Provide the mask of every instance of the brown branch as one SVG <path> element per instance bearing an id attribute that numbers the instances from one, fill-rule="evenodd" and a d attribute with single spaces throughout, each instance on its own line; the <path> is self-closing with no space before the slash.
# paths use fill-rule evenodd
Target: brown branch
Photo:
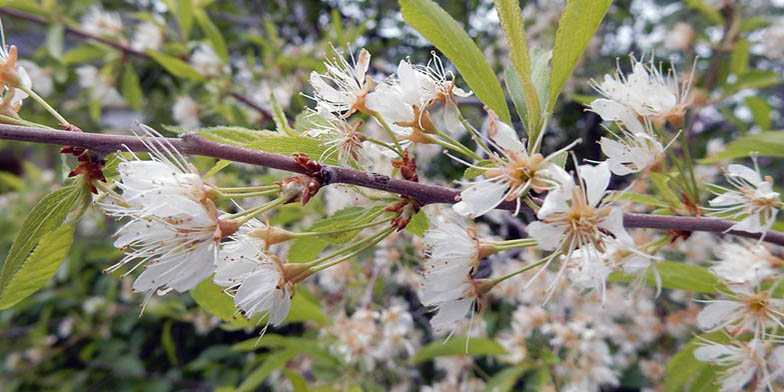
<path id="1" fill-rule="evenodd" d="M 459 191 L 444 187 L 391 178 L 387 176 L 374 173 L 369 173 L 333 166 L 324 166 L 322 173 L 326 185 L 334 183 L 350 184 L 412 197 L 423 205 L 438 203 L 453 204 L 458 200 Z M 0 139 L 84 147 L 96 152 L 109 153 L 124 149 L 135 151 L 149 151 L 140 138 L 133 136 L 111 135 L 75 132 L 0 124 Z M 240 162 L 302 174 L 306 174 L 307 170 L 298 164 L 291 157 L 215 142 L 204 138 L 190 131 L 179 138 L 166 138 L 166 140 L 182 153 L 188 155 L 198 155 Z M 645 214 L 627 213 L 623 215 L 625 227 L 724 233 L 751 238 L 759 238 L 760 234 L 728 230 L 735 222 L 716 218 L 667 216 Z M 784 233 L 770 230 L 765 234 L 764 241 L 784 246 Z M 515 204 L 511 202 L 505 202 L 498 208 L 506 210 L 514 210 Z"/>
<path id="2" fill-rule="evenodd" d="M 133 56 L 152 61 L 155 61 L 148 53 L 134 49 L 124 43 L 89 33 L 75 27 L 66 25 L 64 31 L 72 35 L 104 44 L 120 51 L 127 56 Z M 13 9 L 12 8 L 0 7 L 0 15 L 4 15 L 41 25 L 48 25 L 49 21 L 42 17 Z M 247 106 L 261 114 L 262 120 L 267 119 L 273 119 L 270 112 L 253 101 L 249 98 L 236 92 L 231 92 L 228 94 L 241 103 Z"/>

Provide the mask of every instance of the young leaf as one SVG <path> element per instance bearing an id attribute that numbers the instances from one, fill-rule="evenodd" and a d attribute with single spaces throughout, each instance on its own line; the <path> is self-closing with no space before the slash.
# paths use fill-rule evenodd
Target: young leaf
<path id="1" fill-rule="evenodd" d="M 708 19 L 711 23 L 719 25 L 723 23 L 723 18 L 719 10 L 715 7 L 705 0 L 685 0 L 684 3 L 689 7 L 695 10 L 701 14 Z"/>
<path id="2" fill-rule="evenodd" d="M 55 230 L 61 226 L 71 212 L 84 197 L 85 187 L 79 184 L 67 186 L 45 195 L 32 210 L 25 220 L 11 247 L 0 272 L 0 291 L 4 291 L 12 279 L 19 271 L 33 249 L 45 235 Z"/>
<path id="3" fill-rule="evenodd" d="M 213 283 L 211 279 L 207 279 L 188 292 L 196 303 L 205 311 L 215 316 L 236 326 L 243 327 L 251 327 L 255 324 L 237 313 L 232 298 L 223 292 L 223 288 Z"/>
<path id="4" fill-rule="evenodd" d="M 529 128 L 529 123 L 528 108 L 522 82 L 515 68 L 510 65 L 505 68 L 504 73 L 504 80 L 507 91 L 515 107 L 517 113 L 526 129 L 527 131 Z"/>
<path id="5" fill-rule="evenodd" d="M 722 152 L 706 158 L 699 162 L 705 164 L 714 163 L 726 159 L 748 157 L 752 152 L 757 153 L 761 156 L 776 157 L 784 157 L 784 129 L 777 131 L 773 131 L 763 132 L 758 134 L 741 137 L 728 144 Z"/>
<path id="6" fill-rule="evenodd" d="M 764 99 L 757 96 L 749 96 L 743 99 L 747 107 L 751 110 L 755 123 L 764 131 L 770 130 L 773 122 L 770 116 L 773 109 L 771 105 Z"/>
<path id="7" fill-rule="evenodd" d="M 656 267 L 660 275 L 663 288 L 684 290 L 692 292 L 713 293 L 718 293 L 721 288 L 716 277 L 704 267 L 683 263 L 685 262 L 664 261 L 656 263 Z M 630 282 L 634 280 L 635 276 L 619 272 L 615 272 L 610 275 L 608 280 L 614 282 Z M 656 282 L 653 271 L 649 269 L 644 280 L 648 285 L 655 286 Z"/>
<path id="8" fill-rule="evenodd" d="M 429 223 L 426 215 L 424 210 L 420 210 L 417 214 L 414 215 L 406 227 L 406 231 L 411 233 L 420 237 L 424 235 L 424 233 L 429 227 Z"/>
<path id="9" fill-rule="evenodd" d="M 90 60 L 102 57 L 105 55 L 105 51 L 102 49 L 90 44 L 84 44 L 64 53 L 60 59 L 64 65 L 70 65 L 78 63 L 85 63 Z"/>
<path id="10" fill-rule="evenodd" d="M 546 110 L 549 112 L 553 110 L 555 103 L 574 67 L 581 56 L 610 6 L 613 0 L 568 0 L 557 30 L 553 52 L 552 67 L 550 78 L 550 93 L 549 102 Z"/>
<path id="11" fill-rule="evenodd" d="M 290 136 L 297 136 L 298 132 L 289 125 L 288 120 L 282 108 L 277 101 L 277 100 L 272 92 L 270 95 L 270 101 L 272 105 L 273 113 L 272 113 L 275 124 L 278 132 Z"/>
<path id="12" fill-rule="evenodd" d="M 194 13 L 196 20 L 205 36 L 210 40 L 211 45 L 220 58 L 222 59 L 224 63 L 229 63 L 229 55 L 226 43 L 219 29 L 215 25 L 203 9 L 197 9 Z"/>
<path id="13" fill-rule="evenodd" d="M 40 289 L 52 278 L 70 249 L 73 239 L 73 225 L 67 224 L 59 227 L 53 231 L 48 232 L 42 237 L 33 251 L 16 272 L 10 278 L 0 292 L 0 310 L 8 308 L 21 301 Z"/>
<path id="14" fill-rule="evenodd" d="M 749 50 L 750 46 L 749 42 L 744 39 L 739 39 L 735 46 L 730 58 L 730 71 L 734 74 L 739 76 L 745 74 L 747 70 L 748 66 L 749 58 Z"/>
<path id="15" fill-rule="evenodd" d="M 505 354 L 506 352 L 503 347 L 494 340 L 489 338 L 469 337 L 468 349 L 466 352 L 466 337 L 452 337 L 447 341 L 437 340 L 421 348 L 412 358 L 413 363 L 419 363 L 441 356 L 465 355 L 469 354 L 474 356 L 483 355 Z"/>
<path id="16" fill-rule="evenodd" d="M 272 372 L 285 366 L 287 362 L 301 353 L 300 349 L 296 348 L 289 348 L 275 352 L 267 357 L 262 364 L 247 377 L 238 387 L 236 391 L 239 392 L 248 392 L 256 390 Z"/>
<path id="17" fill-rule="evenodd" d="M 240 146 L 244 146 L 250 143 L 262 140 L 266 137 L 275 136 L 274 132 L 263 130 L 257 130 L 234 126 L 216 126 L 218 127 L 202 128 L 196 131 L 201 136 L 213 141 Z M 170 130 L 168 126 L 166 130 Z"/>
<path id="18" fill-rule="evenodd" d="M 176 11 L 182 40 L 187 40 L 193 23 L 193 0 L 177 0 L 177 4 Z"/>
<path id="19" fill-rule="evenodd" d="M 130 62 L 126 62 L 123 72 L 121 88 L 123 96 L 131 106 L 136 110 L 141 110 L 142 98 L 143 95 L 139 79 L 133 66 Z"/>
<path id="20" fill-rule="evenodd" d="M 488 381 L 484 390 L 487 392 L 506 392 L 511 391 L 520 377 L 526 370 L 526 368 L 521 366 L 512 366 L 504 369 L 497 373 L 491 378 Z"/>
<path id="21" fill-rule="evenodd" d="M 536 140 L 537 134 L 540 129 L 540 116 L 541 112 L 540 103 L 531 75 L 532 70 L 526 38 L 524 22 L 518 0 L 495 0 L 495 4 L 500 21 L 506 35 L 509 44 L 511 60 L 520 82 L 521 89 L 525 98 L 527 117 L 527 122 L 526 126 L 529 132 L 529 140 Z M 529 149 L 533 143 L 529 141 Z"/>
<path id="22" fill-rule="evenodd" d="M 231 346 L 231 350 L 237 352 L 248 352 L 266 348 L 267 349 L 281 348 L 286 349 L 298 349 L 303 353 L 322 363 L 328 363 L 334 365 L 338 365 L 338 360 L 331 355 L 327 350 L 314 343 L 313 339 L 301 337 L 297 337 L 285 336 L 267 332 L 261 340 L 255 337 L 235 344 Z"/>
<path id="23" fill-rule="evenodd" d="M 147 50 L 146 52 L 157 62 L 170 73 L 175 76 L 190 79 L 196 81 L 200 81 L 204 80 L 204 76 L 194 69 L 192 66 L 178 58 L 153 50 Z"/>
<path id="24" fill-rule="evenodd" d="M 484 57 L 481 51 L 470 37 L 452 17 L 432 0 L 399 0 L 404 20 L 421 34 L 437 48 L 454 64 L 461 76 L 481 101 L 497 113 L 501 120 L 511 124 L 510 115 L 502 89 L 492 69 Z"/>

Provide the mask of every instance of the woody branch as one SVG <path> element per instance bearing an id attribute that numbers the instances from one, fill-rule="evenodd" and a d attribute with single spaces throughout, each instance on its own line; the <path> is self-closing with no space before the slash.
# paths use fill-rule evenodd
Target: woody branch
<path id="1" fill-rule="evenodd" d="M 127 56 L 132 56 L 152 61 L 154 59 L 146 52 L 134 49 L 124 43 L 89 33 L 74 27 L 66 25 L 65 31 L 70 34 L 82 38 L 91 40 L 111 47 L 120 51 Z M 18 19 L 41 25 L 45 25 L 50 24 L 48 20 L 42 17 L 9 8 L 0 7 L 0 15 L 4 15 Z M 262 107 L 249 98 L 237 92 L 230 92 L 227 94 L 241 103 L 258 112 L 262 117 L 262 119 L 271 119 L 272 115 L 268 110 Z"/>
<path id="2" fill-rule="evenodd" d="M 444 187 L 391 178 L 384 175 L 325 165 L 321 174 L 325 181 L 324 185 L 338 183 L 349 184 L 408 196 L 413 198 L 423 205 L 440 203 L 453 204 L 459 200 L 459 191 Z M 111 135 L 76 132 L 0 124 L 0 139 L 83 147 L 96 152 L 107 153 L 125 149 L 142 152 L 149 150 L 140 138 L 133 136 Z M 211 141 L 191 132 L 183 135 L 179 138 L 166 138 L 169 142 L 183 154 L 203 156 L 234 161 L 303 174 L 308 171 L 289 157 Z M 666 216 L 648 214 L 624 213 L 624 226 L 635 228 L 648 228 L 666 230 L 720 232 L 751 238 L 760 238 L 760 234 L 731 230 L 727 230 L 735 223 L 724 219 L 700 217 Z M 765 234 L 764 241 L 784 246 L 784 233 L 771 230 Z M 498 207 L 504 210 L 514 210 L 515 204 L 511 202 L 506 202 Z"/>

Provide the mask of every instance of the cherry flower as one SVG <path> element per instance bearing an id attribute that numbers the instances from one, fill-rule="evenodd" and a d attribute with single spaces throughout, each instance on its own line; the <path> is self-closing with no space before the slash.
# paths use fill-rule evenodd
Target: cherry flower
<path id="1" fill-rule="evenodd" d="M 648 117 L 654 119 L 666 119 L 678 124 L 683 118 L 686 109 L 690 102 L 690 79 L 680 83 L 676 72 L 672 70 L 665 75 L 660 67 L 655 66 L 653 57 L 648 63 L 631 57 L 632 73 L 625 75 L 619 68 L 614 76 L 606 75 L 601 83 L 592 82 L 595 89 L 605 97 L 596 100 L 590 105 L 593 110 L 602 105 L 613 106 L 614 110 L 622 108 L 618 104 L 637 115 Z M 628 115 L 615 114 L 624 117 L 624 123 L 632 117 Z M 634 125 L 627 122 L 626 125 L 634 130 Z M 610 119 L 602 115 L 603 119 L 608 120 Z"/>
<path id="2" fill-rule="evenodd" d="M 367 74 L 371 56 L 369 52 L 363 48 L 355 60 L 352 54 L 350 62 L 344 58 L 342 52 L 333 48 L 335 56 L 325 62 L 327 69 L 325 73 L 312 72 L 310 76 L 310 83 L 314 90 L 314 97 L 311 98 L 317 102 L 317 111 L 337 114 L 345 118 L 357 111 L 366 112 L 365 101 L 369 91 L 373 85 L 372 80 Z"/>
<path id="3" fill-rule="evenodd" d="M 563 183 L 572 181 L 568 173 L 556 163 L 555 159 L 570 148 L 572 144 L 561 150 L 546 157 L 539 153 L 529 154 L 524 142 L 518 138 L 513 128 L 496 118 L 492 118 L 489 130 L 489 143 L 498 150 L 488 158 L 490 164 L 481 166 L 469 165 L 483 173 L 484 179 L 474 182 L 460 194 L 461 201 L 453 205 L 454 212 L 464 216 L 478 217 L 494 209 L 504 201 L 513 201 L 517 202 L 516 214 L 521 206 L 520 198 L 527 195 L 530 190 L 541 192 L 558 188 Z"/>
<path id="4" fill-rule="evenodd" d="M 201 110 L 201 106 L 189 96 L 178 96 L 175 101 L 174 105 L 172 107 L 172 116 L 179 125 L 185 128 L 197 128 L 200 124 L 199 114 Z"/>
<path id="5" fill-rule="evenodd" d="M 472 268 L 476 268 L 479 260 L 488 252 L 481 245 L 479 240 L 462 225 L 451 221 L 437 222 L 435 228 L 427 231 L 424 236 L 424 242 L 428 260 L 424 268 L 424 276 L 425 284 L 430 285 L 429 281 L 433 281 L 435 285 L 442 284 L 450 285 L 450 283 L 459 284 L 468 276 Z"/>
<path id="6" fill-rule="evenodd" d="M 436 133 L 436 128 L 431 119 L 428 110 L 437 102 L 442 102 L 445 106 L 445 123 L 449 129 L 459 126 L 459 116 L 455 96 L 465 97 L 471 94 L 456 87 L 454 79 L 451 74 L 445 71 L 439 59 L 435 57 L 431 62 L 432 66 L 417 66 L 404 59 L 399 62 L 396 72 L 396 77 L 379 84 L 376 90 L 367 95 L 367 108 L 379 114 L 392 128 L 400 136 L 411 141 L 421 143 L 429 143 L 427 133 Z"/>
<path id="7" fill-rule="evenodd" d="M 0 83 L 4 89 L 0 106 L 0 114 L 6 115 L 15 118 L 19 117 L 17 113 L 21 108 L 23 100 L 29 96 L 22 88 L 30 89 L 32 85 L 31 79 L 24 67 L 23 68 L 18 60 L 18 54 L 17 47 L 13 45 L 9 48 L 5 47 L 4 36 L 0 45 Z"/>
<path id="8" fill-rule="evenodd" d="M 774 191 L 772 180 L 768 175 L 763 179 L 755 163 L 755 170 L 739 164 L 732 164 L 728 166 L 725 175 L 728 181 L 735 189 L 712 185 L 724 193 L 713 192 L 718 195 L 708 202 L 712 208 L 712 215 L 724 217 L 731 219 L 741 219 L 729 229 L 755 233 L 764 233 L 774 224 L 778 210 L 782 205 L 779 193 Z"/>
<path id="9" fill-rule="evenodd" d="M 485 280 L 476 280 L 466 276 L 459 282 L 445 282 L 432 279 L 424 279 L 420 297 L 423 305 L 434 309 L 437 313 L 430 320 L 431 327 L 438 335 L 447 332 L 451 335 L 457 327 L 457 323 L 465 318 L 466 314 L 472 311 L 477 301 L 490 288 L 485 286 Z"/>
<path id="10" fill-rule="evenodd" d="M 612 173 L 621 176 L 642 171 L 658 163 L 664 157 L 664 149 L 661 143 L 658 142 L 650 129 L 650 125 L 646 121 L 643 132 L 632 132 L 624 124 L 619 124 L 620 131 L 620 135 L 614 134 L 615 139 L 602 137 L 599 142 L 603 153 L 608 157 L 607 162 Z"/>
<path id="11" fill-rule="evenodd" d="M 330 113 L 320 115 L 323 122 L 319 121 L 319 125 L 303 132 L 304 136 L 312 137 L 323 141 L 322 145 L 327 147 L 320 158 L 322 161 L 336 154 L 340 163 L 345 166 L 352 162 L 360 163 L 366 161 L 367 159 L 363 146 L 364 137 L 358 128 L 362 125 L 362 121 L 351 124 L 342 119 Z"/>
<path id="12" fill-rule="evenodd" d="M 777 268 L 784 265 L 782 258 L 775 255 L 764 245 L 755 241 L 743 240 L 735 242 L 728 241 L 720 244 L 715 252 L 719 259 L 711 269 L 712 272 L 723 280 L 735 283 L 742 283 L 757 284 L 767 279 L 775 277 L 779 273 Z"/>
<path id="13" fill-rule="evenodd" d="M 197 47 L 191 57 L 190 61 L 196 71 L 205 76 L 216 76 L 229 71 L 229 67 L 224 62 L 211 45 L 205 43 L 201 43 Z"/>
<path id="14" fill-rule="evenodd" d="M 126 250 L 126 257 L 106 271 L 115 271 L 133 260 L 136 264 L 125 275 L 145 264 L 145 269 L 134 282 L 132 290 L 146 292 L 145 304 L 156 291 L 161 295 L 173 290 L 180 292 L 190 290 L 213 273 L 220 240 L 234 233 L 239 226 L 236 222 L 219 219 L 219 213 L 211 199 L 211 192 L 196 172 L 175 149 L 164 141 L 147 142 L 141 139 L 151 152 L 151 160 L 142 160 L 137 157 L 121 162 L 118 166 L 121 181 L 116 184 L 122 193 L 109 192 L 107 200 L 100 203 L 106 213 L 119 218 L 128 217 L 132 220 L 118 231 L 114 246 Z M 149 135 L 153 133 L 151 129 L 145 128 Z"/>
<path id="15" fill-rule="evenodd" d="M 620 208 L 610 206 L 610 202 L 605 200 L 611 175 L 607 162 L 605 162 L 595 166 L 583 165 L 578 168 L 579 185 L 575 185 L 573 181 L 564 182 L 561 187 L 549 192 L 537 214 L 539 220 L 528 224 L 528 231 L 542 250 L 559 250 L 564 256 L 564 263 L 555 281 L 557 282 L 560 275 L 566 267 L 577 249 L 584 249 L 577 254 L 583 258 L 587 257 L 591 259 L 590 264 L 595 265 L 601 263 L 597 261 L 608 248 L 608 243 L 613 244 L 617 249 L 633 247 L 634 243 L 623 225 L 623 214 Z M 596 253 L 589 250 L 595 249 Z"/>
<path id="16" fill-rule="evenodd" d="M 124 29 L 122 21 L 119 13 L 107 11 L 102 7 L 98 5 L 93 5 L 81 19 L 81 28 L 86 32 L 95 35 L 117 35 L 122 33 Z"/>
<path id="17" fill-rule="evenodd" d="M 745 332 L 753 332 L 755 338 L 765 338 L 767 334 L 766 329 L 779 326 L 784 327 L 784 299 L 770 297 L 774 289 L 762 290 L 747 283 L 727 283 L 726 285 L 730 291 L 730 298 L 725 300 L 714 300 L 704 301 L 709 304 L 697 315 L 697 323 L 700 328 L 708 332 L 727 328 L 731 334 L 736 336 Z"/>
<path id="18" fill-rule="evenodd" d="M 770 384 L 771 379 L 766 358 L 766 350 L 765 343 L 756 338 L 748 342 L 733 341 L 728 344 L 723 344 L 707 341 L 694 350 L 694 355 L 698 360 L 715 364 L 726 368 L 717 380 L 721 382 L 721 392 L 726 392 L 742 390 L 743 386 L 750 382 L 755 376 L 773 390 Z"/>

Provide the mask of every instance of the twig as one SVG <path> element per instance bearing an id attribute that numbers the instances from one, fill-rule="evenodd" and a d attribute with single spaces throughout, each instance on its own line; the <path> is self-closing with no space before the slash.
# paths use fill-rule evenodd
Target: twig
<path id="1" fill-rule="evenodd" d="M 374 173 L 367 173 L 350 169 L 325 165 L 321 174 L 325 185 L 336 183 L 350 184 L 412 197 L 423 205 L 439 203 L 454 204 L 459 200 L 459 191 L 444 187 L 391 178 L 387 176 Z M 136 151 L 148 151 L 147 147 L 139 137 L 75 132 L 0 124 L 0 139 L 24 141 L 49 144 L 85 147 L 93 151 L 107 153 L 125 149 Z M 198 155 L 234 161 L 303 174 L 307 174 L 307 170 L 298 164 L 293 159 L 279 154 L 269 153 L 207 140 L 194 132 L 183 134 L 180 138 L 166 138 L 170 143 L 182 153 L 189 155 Z M 672 230 L 716 232 L 751 238 L 760 238 L 760 234 L 729 230 L 734 222 L 718 218 L 667 216 L 645 214 L 625 213 L 623 222 L 626 227 Z M 784 246 L 784 233 L 771 230 L 765 234 L 764 241 Z M 498 207 L 504 210 L 514 210 L 515 202 L 505 202 Z"/>
<path id="2" fill-rule="evenodd" d="M 69 34 L 101 43 L 111 47 L 120 51 L 125 55 L 138 57 L 146 60 L 155 61 L 148 53 L 134 49 L 124 43 L 89 33 L 75 27 L 66 25 L 64 30 Z M 0 15 L 4 15 L 41 25 L 48 25 L 49 21 L 42 17 L 20 11 L 10 8 L 0 7 Z M 259 105 L 249 98 L 236 92 L 230 92 L 229 95 L 236 99 L 236 100 L 261 114 L 263 120 L 268 119 L 272 119 L 271 113 L 267 110 Z"/>

